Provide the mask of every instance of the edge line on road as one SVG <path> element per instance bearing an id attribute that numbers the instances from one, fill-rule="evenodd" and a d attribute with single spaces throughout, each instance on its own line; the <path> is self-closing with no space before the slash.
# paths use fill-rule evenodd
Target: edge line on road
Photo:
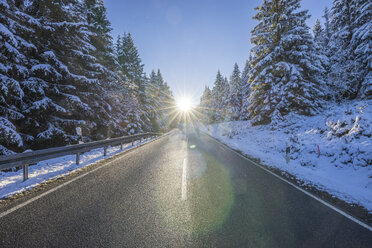
<path id="1" fill-rule="evenodd" d="M 305 194 L 318 201 L 324 205 L 332 209 L 350 220 L 356 223 L 372 232 L 372 227 L 369 225 L 359 220 L 338 208 L 323 200 L 303 189 L 283 178 L 259 164 L 246 157 L 233 149 L 219 140 L 215 138 L 207 133 L 203 132 L 205 134 L 212 139 L 223 146 L 237 155 L 252 163 L 258 167 L 262 169 L 281 180 L 292 186 Z"/>
<path id="2" fill-rule="evenodd" d="M 128 152 L 140 147 L 143 145 L 148 144 L 172 133 L 174 131 L 171 131 L 159 137 L 154 139 L 149 142 L 144 143 L 138 146 L 133 147 L 122 152 L 117 154 L 116 153 L 117 157 L 110 161 L 96 168 L 78 176 L 53 188 L 32 198 L 1 213 L 0 214 L 0 219 L 13 212 L 37 200 L 49 194 L 54 192 L 63 187 L 69 184 L 98 170 L 104 168 L 114 162 L 122 158 L 120 155 L 126 155 Z M 100 162 L 101 162 L 105 160 L 101 160 Z"/>

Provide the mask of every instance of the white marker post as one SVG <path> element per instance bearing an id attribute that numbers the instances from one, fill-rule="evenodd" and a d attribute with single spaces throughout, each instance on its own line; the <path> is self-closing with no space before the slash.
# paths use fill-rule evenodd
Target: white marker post
<path id="1" fill-rule="evenodd" d="M 85 143 L 83 141 L 82 133 L 82 129 L 80 127 L 76 127 L 76 132 L 79 137 L 79 144 Z"/>

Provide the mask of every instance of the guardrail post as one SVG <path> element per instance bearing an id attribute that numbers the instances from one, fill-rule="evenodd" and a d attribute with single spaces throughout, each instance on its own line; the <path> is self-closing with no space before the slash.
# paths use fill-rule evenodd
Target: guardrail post
<path id="1" fill-rule="evenodd" d="M 104 156 L 107 156 L 107 146 L 105 146 L 104 149 Z"/>
<path id="2" fill-rule="evenodd" d="M 134 146 L 134 139 L 132 139 L 132 146 Z"/>
<path id="3" fill-rule="evenodd" d="M 123 150 L 123 143 L 120 143 L 120 150 Z"/>
<path id="4" fill-rule="evenodd" d="M 79 165 L 80 163 L 80 152 L 77 152 L 76 155 L 76 165 Z"/>
<path id="5" fill-rule="evenodd" d="M 23 181 L 26 181 L 28 179 L 29 169 L 29 165 L 23 165 Z"/>

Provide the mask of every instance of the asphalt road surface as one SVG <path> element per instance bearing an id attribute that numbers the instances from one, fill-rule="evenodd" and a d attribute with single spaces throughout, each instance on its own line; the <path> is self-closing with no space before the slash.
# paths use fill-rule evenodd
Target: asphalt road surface
<path id="1" fill-rule="evenodd" d="M 68 184 L 41 198 L 5 216 L 0 219 L 0 247 L 287 247 L 372 247 L 372 232 L 336 212 L 234 153 L 204 134 L 186 136 L 180 132 L 175 132 L 169 135 L 119 156 L 97 170 Z"/>

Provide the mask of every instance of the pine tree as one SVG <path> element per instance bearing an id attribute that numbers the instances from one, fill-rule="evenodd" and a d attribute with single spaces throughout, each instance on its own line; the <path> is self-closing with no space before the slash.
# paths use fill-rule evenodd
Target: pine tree
<path id="1" fill-rule="evenodd" d="M 78 142 L 75 127 L 82 126 L 83 134 L 89 140 L 93 140 L 122 135 L 142 132 L 147 125 L 151 131 L 151 122 L 147 118 L 148 99 L 145 93 L 146 79 L 141 62 L 130 35 L 120 38 L 116 50 L 123 50 L 122 56 L 128 56 L 131 63 L 126 64 L 125 57 L 121 65 L 114 51 L 110 34 L 111 28 L 106 16 L 106 10 L 102 0 L 60 0 L 56 1 L 42 0 L 21 1 L 17 0 L 0 0 L 0 155 L 23 151 L 30 148 L 35 149 L 45 148 Z M 161 79 L 161 91 L 169 97 L 168 103 L 173 99 L 168 85 Z M 161 118 L 164 124 L 167 118 Z M 157 78 L 162 78 L 160 72 Z"/>
<path id="2" fill-rule="evenodd" d="M 350 42 L 351 48 L 354 51 L 355 57 L 356 66 L 354 67 L 357 71 L 357 82 L 356 89 L 357 95 L 361 98 L 372 98 L 372 72 L 371 68 L 372 60 L 372 51 L 371 47 L 372 33 L 372 2 L 367 0 L 354 0 L 355 7 L 354 12 L 354 24 L 353 35 Z"/>
<path id="3" fill-rule="evenodd" d="M 313 28 L 313 33 L 315 42 L 319 44 L 319 45 L 323 45 L 325 42 L 325 34 L 320 22 L 319 19 L 316 19 L 316 23 Z"/>
<path id="4" fill-rule="evenodd" d="M 129 32 L 128 34 L 124 33 L 123 37 L 118 36 L 117 45 L 116 44 L 117 50 L 118 60 L 122 72 L 135 87 L 139 98 L 141 103 L 145 95 L 144 96 L 145 85 L 143 65 L 141 60 L 137 49 L 132 38 L 131 34 Z"/>
<path id="5" fill-rule="evenodd" d="M 90 43 L 93 35 L 87 20 L 87 8 L 84 2 L 78 1 L 52 1 L 42 0 L 33 2 L 26 11 L 35 19 L 40 20 L 40 25 L 35 26 L 37 35 L 29 38 L 38 49 L 38 54 L 35 55 L 31 69 L 32 75 L 25 83 L 25 87 L 36 85 L 39 90 L 43 89 L 43 94 L 32 94 L 33 88 L 28 88 L 30 99 L 30 106 L 26 111 L 28 118 L 28 130 L 37 142 L 34 146 L 39 148 L 76 142 L 77 138 L 74 127 L 81 125 L 85 134 L 92 139 L 99 139 L 106 138 L 109 134 L 110 129 L 114 128 L 115 124 L 111 116 L 112 107 L 107 101 L 106 84 L 101 80 L 105 70 L 94 55 L 95 49 Z"/>
<path id="6" fill-rule="evenodd" d="M 354 65 L 355 54 L 350 45 L 351 39 L 353 35 L 353 1 L 345 0 L 335 0 L 333 3 L 331 24 L 333 33 L 330 44 L 331 54 L 331 65 L 330 80 L 333 84 L 335 95 L 339 100 L 344 99 L 351 99 L 356 97 L 357 93 L 357 76 L 356 69 Z"/>
<path id="7" fill-rule="evenodd" d="M 280 118 L 291 112 L 307 115 L 311 115 L 317 112 L 321 105 L 318 99 L 324 95 L 321 89 L 325 84 L 321 76 L 325 72 L 315 48 L 308 28 L 305 22 L 309 16 L 306 11 L 297 11 L 300 7 L 300 0 L 264 0 L 262 5 L 255 9 L 259 12 L 253 17 L 260 22 L 251 32 L 252 36 L 251 41 L 255 46 L 252 50 L 253 55 L 252 66 L 250 81 L 252 91 L 249 98 L 250 103 L 249 109 L 253 124 L 261 124 L 268 123 L 275 119 Z"/>
<path id="8" fill-rule="evenodd" d="M 330 17 L 329 11 L 327 7 L 325 7 L 324 12 L 323 19 L 324 17 L 324 27 L 325 25 L 324 32 L 325 44 L 328 46 L 329 41 L 331 37 L 331 32 L 330 21 L 329 17 Z"/>
<path id="9" fill-rule="evenodd" d="M 151 125 L 149 122 L 149 115 L 151 107 L 146 95 L 147 81 L 143 68 L 144 66 L 142 62 L 137 49 L 130 33 L 126 34 L 126 32 L 122 37 L 118 36 L 116 44 L 116 52 L 121 73 L 125 77 L 126 83 L 126 88 L 130 89 L 130 94 L 136 103 L 132 106 L 138 105 L 136 109 L 131 109 L 132 115 L 131 113 L 132 118 L 130 126 L 136 126 L 135 132 L 140 132 L 151 129 Z"/>
<path id="10" fill-rule="evenodd" d="M 106 15 L 106 9 L 102 0 L 86 0 L 87 12 L 87 20 L 92 34 L 90 42 L 95 47 L 93 54 L 101 66 L 101 72 L 98 76 L 98 79 L 102 84 L 107 92 L 105 98 L 112 107 L 111 112 L 112 126 L 110 132 L 112 136 L 121 136 L 125 134 L 132 134 L 139 131 L 138 129 L 133 127 L 141 126 L 139 123 L 135 124 L 133 122 L 138 122 L 139 117 L 138 104 L 137 99 L 132 98 L 125 82 L 126 78 L 121 74 L 117 56 L 114 51 L 113 44 L 113 40 L 110 34 L 112 29 Z"/>
<path id="11" fill-rule="evenodd" d="M 227 79 L 222 76 L 220 72 L 221 71 L 217 71 L 216 79 L 212 91 L 212 104 L 213 114 L 211 118 L 212 123 L 213 122 L 221 122 L 229 119 L 227 115 L 228 98 L 229 92 L 229 85 Z"/>
<path id="12" fill-rule="evenodd" d="M 242 103 L 240 115 L 240 120 L 248 120 L 249 118 L 249 113 L 248 108 L 249 104 L 248 100 L 250 93 L 251 90 L 249 80 L 249 76 L 251 69 L 250 60 L 251 62 L 252 58 L 250 55 L 249 60 L 246 61 L 244 69 L 241 76 L 242 94 Z"/>
<path id="13" fill-rule="evenodd" d="M 329 63 L 329 59 L 327 37 L 326 31 L 323 28 L 319 20 L 320 19 L 316 19 L 316 23 L 314 27 L 313 28 L 314 41 L 315 49 L 319 55 L 319 58 L 322 65 L 325 71 L 326 71 L 325 76 L 327 76 L 329 72 L 329 67 L 330 67 Z M 328 91 L 326 94 L 326 98 L 327 100 L 331 100 L 334 96 L 334 92 Z M 329 79 L 327 83 L 327 88 L 331 90 L 332 86 L 329 82 Z"/>
<path id="14" fill-rule="evenodd" d="M 19 122 L 25 119 L 21 109 L 24 107 L 24 93 L 19 82 L 28 76 L 26 57 L 22 51 L 25 47 L 25 43 L 22 38 L 16 35 L 17 31 L 27 32 L 27 29 L 19 23 L 18 9 L 13 1 L 9 1 L 9 5 L 6 0 L 0 0 L 0 155 L 5 155 L 13 153 L 15 151 L 21 151 L 24 146 L 22 131 L 17 128 Z"/>
<path id="15" fill-rule="evenodd" d="M 103 0 L 85 0 L 87 8 L 87 21 L 93 34 L 91 38 L 91 44 L 95 47 L 94 56 L 98 59 L 99 63 L 112 70 L 118 69 L 118 63 L 115 56 L 113 48 L 113 40 L 110 34 L 112 30 L 111 25 L 107 17 L 106 13 L 106 9 L 104 5 Z"/>
<path id="16" fill-rule="evenodd" d="M 169 87 L 167 83 L 163 79 L 163 78 L 161 73 L 159 69 L 156 74 L 154 70 L 151 72 L 147 89 L 146 94 L 149 102 L 148 106 L 150 107 L 148 111 L 151 124 L 152 124 L 150 130 L 155 131 L 166 131 L 169 127 L 171 120 L 171 108 L 175 105 L 173 97 Z"/>
<path id="17" fill-rule="evenodd" d="M 200 102 L 199 111 L 201 114 L 201 121 L 205 124 L 210 124 L 211 122 L 211 118 L 213 114 L 212 109 L 212 91 L 208 88 L 210 87 L 206 86 L 201 97 Z"/>
<path id="18" fill-rule="evenodd" d="M 228 99 L 229 114 L 231 118 L 231 120 L 238 120 L 240 115 L 242 104 L 242 87 L 243 89 L 242 81 L 240 75 L 240 71 L 238 66 L 235 62 L 234 69 L 230 78 L 230 90 L 229 94 Z"/>
<path id="19" fill-rule="evenodd" d="M 157 80 L 158 94 L 157 96 L 160 107 L 157 111 L 159 112 L 160 119 L 158 121 L 159 126 L 161 131 L 166 131 L 169 125 L 170 121 L 170 112 L 171 106 L 175 106 L 172 94 L 168 85 L 164 80 L 162 75 L 160 71 L 160 69 L 158 69 L 156 76 Z"/>

